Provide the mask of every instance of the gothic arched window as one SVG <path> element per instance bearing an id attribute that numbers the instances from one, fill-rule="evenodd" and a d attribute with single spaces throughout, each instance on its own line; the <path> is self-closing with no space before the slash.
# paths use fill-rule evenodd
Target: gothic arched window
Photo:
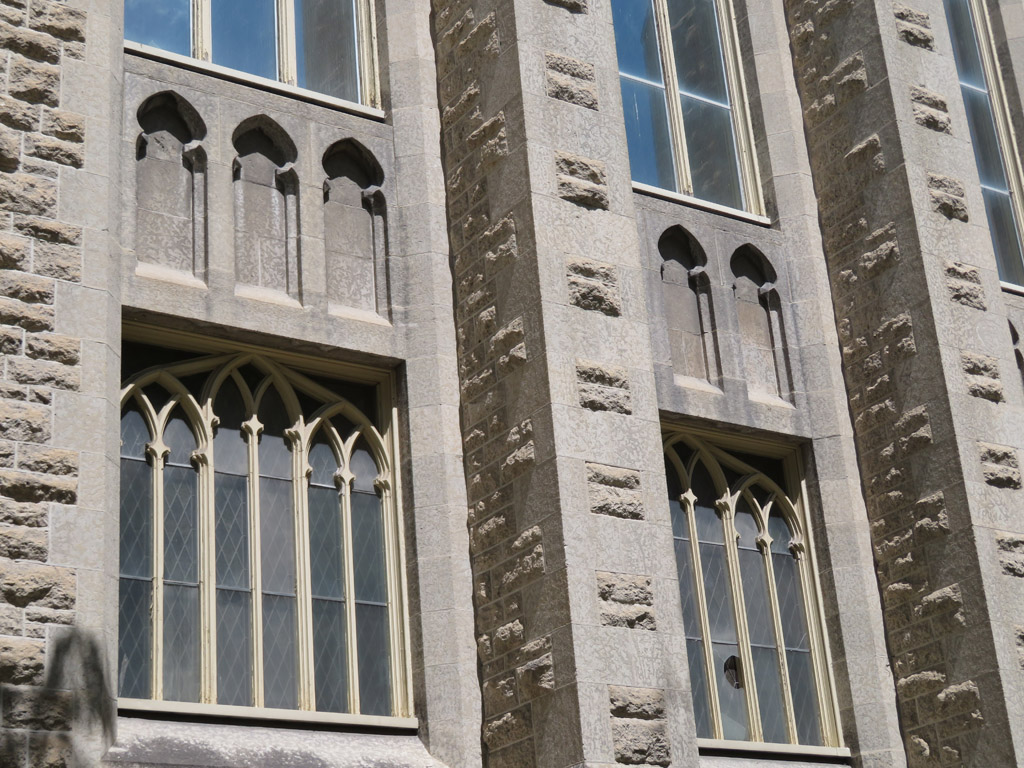
<path id="1" fill-rule="evenodd" d="M 301 372 L 270 355 L 232 350 L 193 355 L 126 342 L 124 353 L 126 376 L 121 395 L 121 479 L 119 696 L 140 706 L 153 701 L 383 716 L 408 716 L 406 689 L 394 466 L 389 441 L 386 375 L 375 383 L 350 383 Z"/>
<path id="2" fill-rule="evenodd" d="M 696 725 L 698 738 L 814 746 L 838 746 L 836 708 L 830 682 L 812 557 L 794 483 L 795 457 L 758 456 L 727 450 L 689 433 L 669 434 L 665 445 L 670 507 Z"/>

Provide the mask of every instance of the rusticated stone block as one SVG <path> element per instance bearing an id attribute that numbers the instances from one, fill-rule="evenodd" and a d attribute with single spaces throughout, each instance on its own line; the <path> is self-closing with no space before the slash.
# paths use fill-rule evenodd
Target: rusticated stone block
<path id="1" fill-rule="evenodd" d="M 632 413 L 631 397 L 627 373 L 625 369 L 614 366 L 609 366 L 578 360 L 576 364 L 577 382 L 580 405 L 593 411 L 611 411 L 624 414 Z"/>
<path id="2" fill-rule="evenodd" d="M 71 729 L 72 700 L 70 692 L 35 688 L 4 686 L 2 693 L 4 703 L 3 714 L 3 727 L 40 731 L 66 731 Z"/>
<path id="3" fill-rule="evenodd" d="M 20 56 L 12 56 L 9 72 L 9 93 L 16 98 L 33 104 L 38 103 L 53 107 L 58 106 L 60 93 L 60 67 L 29 60 Z"/>
<path id="4" fill-rule="evenodd" d="M 523 707 L 517 710 L 505 713 L 485 723 L 483 729 L 483 740 L 490 750 L 497 750 L 528 737 L 532 734 L 531 712 L 529 707 Z"/>
<path id="5" fill-rule="evenodd" d="M 997 403 L 1004 400 L 1003 389 L 997 360 L 991 357 L 975 353 L 964 352 L 961 356 L 961 363 L 967 382 L 968 394 Z"/>
<path id="6" fill-rule="evenodd" d="M 0 470 L 0 493 L 14 500 L 31 502 L 50 501 L 65 504 L 73 504 L 77 498 L 77 483 L 75 479 L 63 478 L 9 470 Z M 49 431 L 47 424 L 46 428 L 47 440 Z"/>
<path id="7" fill-rule="evenodd" d="M 35 563 L 8 563 L 0 563 L 0 593 L 9 604 L 22 608 L 31 605 L 62 610 L 73 608 L 75 600 L 75 580 L 73 572 L 59 567 Z"/>
<path id="8" fill-rule="evenodd" d="M 606 170 L 604 163 L 568 153 L 560 152 L 556 156 L 556 170 L 557 192 L 561 198 L 585 207 L 592 208 L 607 209 L 609 205 Z"/>
<path id="9" fill-rule="evenodd" d="M 80 385 L 80 372 L 78 367 L 72 367 L 61 363 L 41 360 L 21 359 L 12 359 L 8 361 L 9 373 L 15 381 L 25 384 L 35 385 L 73 391 L 78 390 Z"/>
<path id="10" fill-rule="evenodd" d="M 53 0 L 33 0 L 29 10 L 29 26 L 33 29 L 40 30 L 63 40 L 83 42 L 85 38 L 86 13 L 79 9 L 71 7 L 64 3 Z"/>
<path id="11" fill-rule="evenodd" d="M 549 4 L 563 8 L 573 13 L 588 13 L 588 0 L 544 0 Z"/>
<path id="12" fill-rule="evenodd" d="M 85 138 L 85 118 L 72 112 L 61 110 L 44 109 L 41 116 L 41 131 L 45 134 L 70 142 L 83 142 Z"/>
<path id="13" fill-rule="evenodd" d="M 32 175 L 16 173 L 0 175 L 0 208 L 17 213 L 37 215 L 52 215 L 56 208 L 56 184 L 54 180 L 41 178 Z"/>
<path id="14" fill-rule="evenodd" d="M 63 335 L 53 334 L 29 334 L 26 340 L 26 355 L 31 358 L 48 360 L 68 365 L 76 365 L 80 360 L 80 351 L 81 343 L 79 339 Z"/>
<path id="15" fill-rule="evenodd" d="M 70 142 L 40 134 L 27 134 L 24 140 L 24 150 L 27 155 L 43 160 L 71 167 L 80 168 L 84 165 L 84 145 L 80 143 Z"/>
<path id="16" fill-rule="evenodd" d="M 653 594 L 650 587 L 651 581 L 649 577 L 615 573 L 599 572 L 596 575 L 602 625 L 635 629 L 653 630 L 657 628 L 653 604 Z"/>
<path id="17" fill-rule="evenodd" d="M 595 70 L 592 64 L 548 51 L 545 55 L 547 93 L 549 97 L 594 110 L 598 109 L 598 99 L 595 84 Z"/>
<path id="18" fill-rule="evenodd" d="M 893 6 L 896 19 L 896 27 L 899 37 L 910 45 L 934 51 L 934 35 L 931 31 L 931 26 L 929 14 L 915 10 L 898 3 Z"/>
<path id="19" fill-rule="evenodd" d="M 48 537 L 46 529 L 33 527 L 13 526 L 0 525 L 0 557 L 6 557 L 15 560 L 23 560 L 46 561 L 48 553 Z"/>
<path id="20" fill-rule="evenodd" d="M 951 133 L 951 122 L 948 112 L 948 106 L 944 97 L 923 87 L 913 85 L 910 90 L 910 97 L 912 104 L 912 109 L 915 122 L 924 127 L 934 131 L 947 134 Z"/>
<path id="21" fill-rule="evenodd" d="M 929 172 L 928 179 L 929 193 L 934 210 L 948 219 L 954 219 L 964 222 L 969 220 L 965 197 L 965 189 L 960 181 L 944 175 Z"/>
<path id="22" fill-rule="evenodd" d="M 618 285 L 618 276 L 614 267 L 584 259 L 577 258 L 569 261 L 567 269 L 570 303 L 583 309 L 597 311 L 610 316 L 619 316 L 622 312 L 622 308 Z"/>
<path id="23" fill-rule="evenodd" d="M 50 411 L 42 406 L 13 401 L 0 401 L 0 438 L 21 442 L 44 442 L 50 438 Z"/>
<path id="24" fill-rule="evenodd" d="M 980 274 L 977 268 L 968 265 L 955 262 L 946 262 L 944 271 L 947 279 L 947 288 L 951 301 L 976 309 L 987 310 L 987 305 L 981 283 Z"/>
<path id="25" fill-rule="evenodd" d="M 621 686 L 609 686 L 610 706 L 610 712 L 613 717 L 645 719 L 652 720 L 665 719 L 664 691 L 660 689 L 637 688 Z"/>
<path id="26" fill-rule="evenodd" d="M 50 63 L 56 63 L 60 60 L 61 47 L 60 42 L 49 35 L 22 27 L 0 22 L 0 46 L 30 59 Z"/>
<path id="27" fill-rule="evenodd" d="M 1022 485 L 1018 458 L 1014 448 L 986 443 L 978 441 L 978 447 L 983 476 L 986 483 L 998 488 L 1013 489 L 1020 489 Z"/>
<path id="28" fill-rule="evenodd" d="M 640 475 L 638 471 L 588 462 L 586 468 L 588 487 L 588 499 L 591 512 L 620 518 L 637 520 L 644 519 L 644 508 L 640 485 Z"/>
<path id="29" fill-rule="evenodd" d="M 616 762 L 629 765 L 654 765 L 667 766 L 672 762 L 666 727 L 664 720 L 646 720 L 623 718 L 612 718 L 612 734 Z"/>
<path id="30" fill-rule="evenodd" d="M 1024 578 L 1024 537 L 1018 535 L 1006 533 L 999 533 L 996 540 L 1000 563 L 1003 573 L 1013 576 Z"/>
<path id="31" fill-rule="evenodd" d="M 35 130 L 38 125 L 38 109 L 19 100 L 13 99 L 5 95 L 0 95 L 0 124 L 22 131 Z"/>
<path id="32" fill-rule="evenodd" d="M 548 693 L 554 689 L 555 685 L 553 659 L 552 654 L 548 652 L 540 656 L 525 661 L 516 668 L 516 679 L 521 698 L 526 701 Z"/>
<path id="33" fill-rule="evenodd" d="M 19 685 L 39 685 L 42 681 L 44 662 L 44 647 L 43 643 L 28 639 L 9 637 L 0 637 L 0 683 Z"/>

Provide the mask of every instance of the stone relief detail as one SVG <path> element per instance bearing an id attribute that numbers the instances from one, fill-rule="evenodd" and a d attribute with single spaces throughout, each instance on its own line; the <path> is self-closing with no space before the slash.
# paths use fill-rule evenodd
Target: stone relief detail
<path id="1" fill-rule="evenodd" d="M 576 366 L 577 383 L 579 394 L 579 402 L 582 407 L 595 411 L 609 411 L 625 414 L 632 414 L 632 406 L 628 374 L 625 369 L 617 366 L 608 366 L 577 359 Z"/>
<path id="2" fill-rule="evenodd" d="M 595 69 L 593 64 L 548 51 L 545 55 L 546 75 L 546 92 L 549 97 L 594 110 L 598 110 L 598 99 L 595 82 Z"/>
<path id="3" fill-rule="evenodd" d="M 957 262 L 947 261 L 944 268 L 949 296 L 952 301 L 974 309 L 987 310 L 987 305 L 983 289 L 979 270 L 972 266 Z"/>
<path id="4" fill-rule="evenodd" d="M 246 119 L 234 132 L 233 142 L 237 155 L 233 164 L 235 219 L 235 257 L 236 279 L 239 284 L 288 297 L 297 301 L 301 300 L 299 252 L 298 178 L 294 168 L 296 153 L 294 145 L 283 129 L 264 115 Z"/>
<path id="5" fill-rule="evenodd" d="M 838 281 L 844 291 L 852 290 L 860 282 L 871 280 L 880 274 L 898 265 L 900 258 L 900 250 L 893 221 L 867 235 L 864 241 L 869 250 L 859 255 L 855 262 L 838 273 Z M 866 221 L 862 219 L 857 222 L 860 227 L 866 228 Z"/>
<path id="6" fill-rule="evenodd" d="M 669 338 L 669 347 L 674 372 L 678 375 L 701 379 L 717 385 L 721 378 L 720 355 L 716 330 L 715 313 L 706 266 L 707 262 L 706 254 L 694 237 L 680 226 L 673 226 L 659 238 L 658 248 L 662 259 L 661 270 L 661 284 L 663 307 Z"/>
<path id="7" fill-rule="evenodd" d="M 937 132 L 951 134 L 951 122 L 946 99 L 942 96 L 921 86 L 910 86 L 910 96 L 915 122 L 924 127 Z"/>
<path id="8" fill-rule="evenodd" d="M 330 308 L 340 306 L 387 315 L 386 228 L 386 203 L 379 186 L 383 183 L 383 171 L 371 153 L 354 139 L 346 139 L 331 146 L 324 155 L 323 166 L 326 176 L 323 187 L 324 201 L 324 237 L 327 293 Z"/>
<path id="9" fill-rule="evenodd" d="M 1002 402 L 1004 397 L 998 362 L 995 358 L 975 353 L 966 352 L 961 354 L 961 365 L 967 381 L 968 394 L 994 402 Z"/>
<path id="10" fill-rule="evenodd" d="M 613 266 L 580 258 L 572 258 L 567 265 L 567 273 L 570 303 L 583 309 L 597 311 L 610 316 L 619 316 L 622 312 L 622 304 L 619 291 L 617 270 Z"/>
<path id="11" fill-rule="evenodd" d="M 597 572 L 596 576 L 601 625 L 611 627 L 619 627 L 652 631 L 657 629 L 656 619 L 653 604 L 653 593 L 651 589 L 651 578 L 647 576 L 601 572 Z"/>
<path id="12" fill-rule="evenodd" d="M 629 765 L 652 765 L 667 766 L 671 764 L 671 754 L 667 730 L 664 696 L 663 690 L 617 686 L 609 686 L 609 705 L 612 736 L 616 762 Z"/>
<path id="13" fill-rule="evenodd" d="M 967 222 L 969 218 L 965 198 L 966 193 L 962 183 L 958 180 L 941 174 L 929 173 L 928 178 L 929 195 L 934 210 L 947 218 Z"/>
<path id="14" fill-rule="evenodd" d="M 608 209 L 609 203 L 606 168 L 602 162 L 559 151 L 556 156 L 556 170 L 557 192 L 559 197 L 587 208 Z"/>
<path id="15" fill-rule="evenodd" d="M 1019 461 L 1016 451 L 1011 447 L 997 445 L 978 441 L 978 448 L 984 482 L 994 487 L 1008 489 L 1020 489 L 1022 485 Z"/>
<path id="16" fill-rule="evenodd" d="M 1016 534 L 1004 533 L 998 533 L 996 538 L 997 548 L 1003 573 L 1013 576 L 1024 578 L 1024 537 Z"/>
<path id="17" fill-rule="evenodd" d="M 746 245 L 737 250 L 732 256 L 730 267 L 734 279 L 733 288 L 746 381 L 751 392 L 776 397 L 789 398 L 791 393 L 791 381 L 780 298 L 776 288 L 776 274 L 768 260 L 752 246 Z"/>
<path id="18" fill-rule="evenodd" d="M 640 473 L 636 470 L 605 465 L 587 461 L 586 467 L 588 499 L 590 511 L 597 514 L 603 514 L 624 519 L 642 520 L 645 516 L 641 487 Z"/>
<path id="19" fill-rule="evenodd" d="M 136 143 L 135 189 L 136 197 L 136 213 L 135 251 L 139 262 L 164 267 L 204 279 L 206 274 L 207 254 L 206 206 L 207 202 L 207 158 L 202 144 L 206 131 L 205 124 L 188 102 L 175 93 L 165 92 L 150 97 L 140 106 L 137 115 L 141 130 Z"/>
<path id="20" fill-rule="evenodd" d="M 911 45 L 929 50 L 934 50 L 934 35 L 931 31 L 930 17 L 928 13 L 912 9 L 899 3 L 894 3 L 893 10 L 896 21 L 897 33 L 902 40 Z"/>

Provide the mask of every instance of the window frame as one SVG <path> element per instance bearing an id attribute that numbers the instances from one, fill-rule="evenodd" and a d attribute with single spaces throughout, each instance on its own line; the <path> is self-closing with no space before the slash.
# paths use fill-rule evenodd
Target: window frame
<path id="1" fill-rule="evenodd" d="M 359 107 L 376 112 L 380 110 L 380 92 L 375 0 L 356 0 L 356 55 L 359 74 L 358 78 L 360 101 L 351 101 L 302 87 L 297 84 L 298 71 L 294 0 L 274 0 L 275 14 L 275 54 L 278 77 L 274 80 L 214 63 L 212 59 L 212 0 L 190 0 L 190 40 L 191 54 L 186 56 L 125 38 L 123 42 L 126 50 L 185 64 L 192 63 L 217 73 L 221 73 L 243 81 L 258 82 L 283 91 L 305 96 L 330 105 Z"/>
<path id="2" fill-rule="evenodd" d="M 203 718 L 221 717 L 363 726 L 415 730 L 419 725 L 413 709 L 409 624 L 401 490 L 398 482 L 400 463 L 396 380 L 392 371 L 351 363 L 320 359 L 253 345 L 222 341 L 186 332 L 173 331 L 135 322 L 124 323 L 122 340 L 202 354 L 253 354 L 292 371 L 373 386 L 377 389 L 377 413 L 367 415 L 379 424 L 380 447 L 387 465 L 376 485 L 381 489 L 382 532 L 390 609 L 389 622 L 392 715 L 327 712 L 301 708 L 313 704 L 315 689 L 311 636 L 303 644 L 303 630 L 311 619 L 311 604 L 305 599 L 311 595 L 308 536 L 304 548 L 296 537 L 297 632 L 296 636 L 298 709 L 216 704 L 216 666 L 211 661 L 217 654 L 215 603 L 217 584 L 212 576 L 216 558 L 213 539 L 207 533 L 214 526 L 213 488 L 209 457 L 213 450 L 212 434 L 198 434 L 193 461 L 199 466 L 197 515 L 200 594 L 199 634 L 200 702 L 117 697 L 118 712 L 174 713 Z M 160 500 L 163 490 L 158 479 L 162 470 L 153 464 L 153 541 L 162 526 Z M 309 474 L 303 487 L 296 487 L 293 474 L 293 501 L 301 505 L 296 514 L 301 524 L 308 526 L 308 500 Z M 163 616 L 154 600 L 151 621 L 151 648 L 162 643 Z M 213 409 L 195 403 L 182 406 L 191 420 L 198 412 L 203 418 L 202 429 L 209 428 Z M 157 694 L 162 671 L 158 656 L 151 655 L 151 690 Z M 254 681 L 263 675 L 255 633 L 251 641 Z M 120 410 L 133 398 L 133 388 L 121 382 Z M 153 548 L 153 581 L 163 580 L 158 566 L 163 553 Z M 354 658 L 355 627 L 346 628 L 347 653 Z M 346 559 L 346 586 L 351 584 L 351 561 Z M 254 571 L 260 567 L 258 549 L 251 566 Z M 248 485 L 258 482 L 249 472 Z M 257 592 L 253 592 L 253 603 L 259 603 Z M 146 423 L 152 435 L 154 425 Z M 352 547 L 348 536 L 345 547 Z"/>
<path id="3" fill-rule="evenodd" d="M 732 0 L 713 0 L 715 9 L 731 112 L 741 188 L 744 200 L 744 208 L 734 208 L 695 196 L 690 168 L 668 6 L 668 0 L 644 0 L 653 3 L 656 32 L 663 78 L 672 154 L 679 190 L 673 191 L 636 181 L 632 182 L 635 190 L 673 198 L 683 202 L 729 214 L 736 212 L 757 218 L 757 223 L 767 223 L 762 186 L 756 156 L 750 112 L 741 59 L 737 24 Z"/>
<path id="4" fill-rule="evenodd" d="M 747 490 L 755 483 L 775 487 L 775 495 L 784 500 L 785 516 L 794 530 L 793 551 L 799 566 L 810 653 L 816 689 L 822 746 L 762 741 L 756 685 L 743 687 L 750 738 L 745 740 L 723 739 L 712 653 L 712 638 L 704 589 L 692 489 L 686 488 L 680 499 L 687 517 L 694 596 L 699 614 L 705 676 L 713 737 L 697 737 L 697 748 L 748 752 L 847 757 L 851 754 L 843 742 L 836 686 L 832 677 L 832 660 L 826 633 L 825 611 L 813 534 L 804 500 L 809 497 L 800 449 L 748 436 L 739 437 L 697 428 L 666 427 L 663 431 L 663 452 L 683 488 L 689 474 L 673 446 L 682 442 L 694 455 L 693 461 L 702 463 L 715 484 L 717 493 L 724 486 L 728 491 L 714 502 L 721 520 L 739 653 L 745 674 L 752 674 L 751 646 L 738 553 L 738 533 L 733 522 L 738 500 L 746 494 L 752 514 L 759 515 L 760 506 Z M 771 575 L 767 583 L 777 647 L 784 648 L 770 542 L 766 529 L 756 542 Z M 782 488 L 756 468 L 731 455 L 734 451 L 782 461 L 786 488 Z M 786 662 L 780 661 L 781 686 L 788 733 L 792 739 L 797 732 Z M 723 463 L 742 475 L 741 487 L 733 492 L 719 465 Z"/>
<path id="5" fill-rule="evenodd" d="M 1003 168 L 1007 178 L 1016 234 L 1021 253 L 1024 258 L 1024 169 L 1018 150 L 1016 134 L 1011 117 L 1002 74 L 995 46 L 991 18 L 987 3 L 983 0 L 965 0 L 969 9 L 975 38 L 977 43 L 987 90 L 991 105 Z M 1016 293 L 1024 292 L 1024 285 L 1000 280 L 1002 287 Z M 960 86 L 959 70 L 956 78 Z M 947 32 L 953 35 L 947 26 Z"/>

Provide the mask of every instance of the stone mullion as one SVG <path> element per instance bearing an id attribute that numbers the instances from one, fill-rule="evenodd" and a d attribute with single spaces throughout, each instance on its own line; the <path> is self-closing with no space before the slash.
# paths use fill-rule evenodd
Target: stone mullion
<path id="1" fill-rule="evenodd" d="M 163 424 L 157 417 L 156 426 L 157 437 L 145 447 L 151 459 L 153 490 L 152 506 L 153 510 L 152 522 L 153 562 L 153 606 L 151 619 L 152 637 L 151 695 L 154 700 L 163 700 L 163 669 L 164 567 L 164 504 L 163 473 L 164 464 L 169 454 L 169 449 L 162 439 Z"/>
<path id="2" fill-rule="evenodd" d="M 297 66 L 294 4 L 295 0 L 276 0 L 277 60 L 277 73 L 279 81 L 292 85 L 297 85 Z"/>
<path id="3" fill-rule="evenodd" d="M 296 613 L 297 625 L 296 650 L 298 657 L 297 681 L 298 685 L 298 709 L 316 710 L 315 684 L 311 573 L 310 552 L 310 535 L 308 509 L 308 481 L 312 470 L 307 460 L 308 434 L 301 415 L 296 426 L 287 430 L 285 434 L 292 457 L 292 500 L 294 540 L 296 594 Z"/>
<path id="4" fill-rule="evenodd" d="M 259 456 L 258 452 L 259 436 L 263 429 L 262 424 L 255 415 L 241 425 L 246 438 L 249 462 L 248 484 L 248 513 L 250 552 L 249 550 L 252 599 L 251 624 L 253 676 L 253 702 L 256 707 L 264 707 L 263 643 L 262 628 L 262 584 L 259 488 Z"/>
<path id="5" fill-rule="evenodd" d="M 691 489 L 688 489 L 682 498 L 686 506 L 690 545 L 694 566 L 694 585 L 699 617 L 704 659 L 704 673 L 707 678 L 709 705 L 712 727 L 712 737 L 716 739 L 724 738 L 718 689 L 711 637 L 710 622 L 708 616 L 707 604 L 696 524 L 694 504 L 696 498 Z"/>
<path id="6" fill-rule="evenodd" d="M 208 444 L 193 453 L 193 461 L 198 471 L 198 540 L 199 552 L 198 573 L 200 609 L 200 703 L 217 703 L 216 651 L 217 645 L 216 604 L 216 539 L 214 471 L 212 444 Z M 212 435 L 214 431 L 208 426 L 206 433 Z"/>
<path id="7" fill-rule="evenodd" d="M 205 61 L 212 61 L 212 0 L 192 0 L 191 6 L 192 38 L 192 55 L 197 59 Z"/>
<path id="8" fill-rule="evenodd" d="M 735 526 L 735 498 L 727 497 L 717 501 L 716 505 L 723 525 L 725 551 L 736 626 L 739 653 L 742 664 L 741 675 L 745 693 L 750 741 L 764 741 L 760 718 L 754 666 L 747 622 L 737 543 L 740 536 Z"/>
<path id="9" fill-rule="evenodd" d="M 346 647 L 348 678 L 349 683 L 348 690 L 350 712 L 360 713 L 360 702 L 356 612 L 354 564 L 354 552 L 352 532 L 352 517 L 351 490 L 354 477 L 348 466 L 350 456 L 345 456 L 345 466 L 336 473 L 335 481 L 339 488 L 342 519 L 343 556 L 344 572 L 344 600 L 346 619 Z"/>

